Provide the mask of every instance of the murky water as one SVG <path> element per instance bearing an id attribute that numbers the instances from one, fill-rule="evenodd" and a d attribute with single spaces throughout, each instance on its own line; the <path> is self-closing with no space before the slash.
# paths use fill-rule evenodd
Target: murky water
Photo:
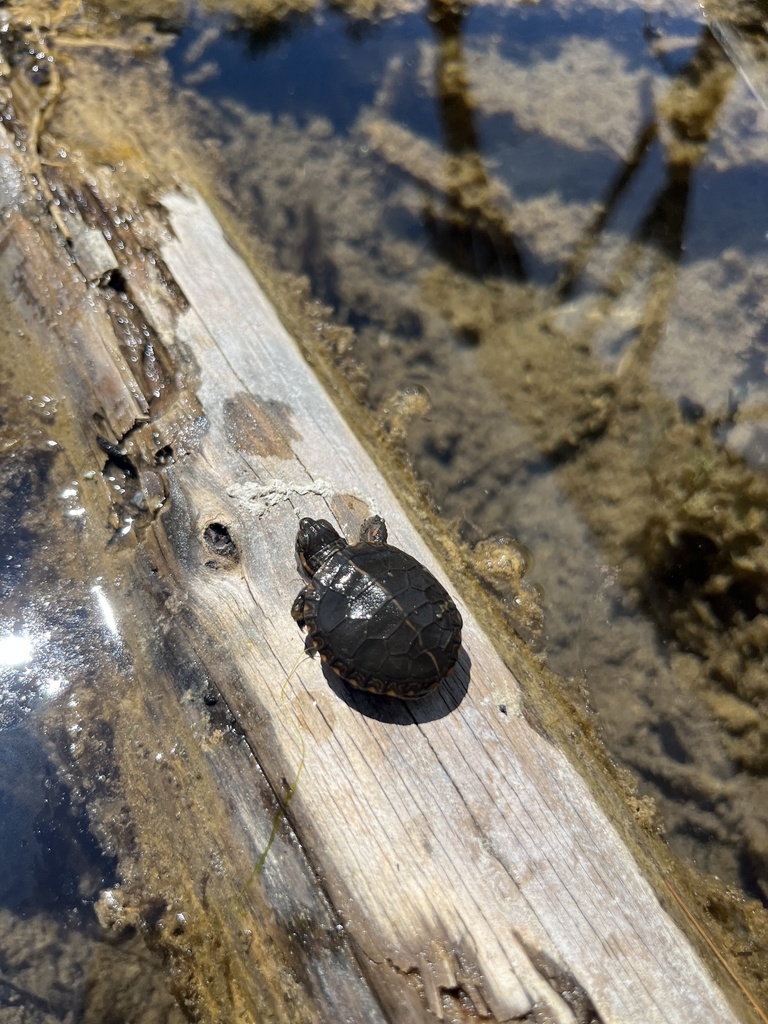
<path id="1" fill-rule="evenodd" d="M 457 519 L 468 539 L 512 535 L 534 553 L 533 580 L 542 586 L 548 661 L 565 677 L 583 681 L 610 749 L 656 800 L 669 841 L 677 850 L 760 900 L 768 899 L 766 827 L 766 678 L 765 449 L 765 190 L 760 188 L 768 159 L 764 115 L 691 5 L 677 4 L 665 14 L 598 4 L 485 6 L 458 13 L 435 3 L 418 13 L 360 23 L 326 11 L 266 33 L 211 19 L 190 24 L 168 53 L 185 103 L 218 144 L 233 198 L 287 269 L 308 275 L 311 288 L 355 334 L 353 355 L 366 371 L 365 402 L 385 423 L 403 432 L 406 452 L 446 517 Z M 407 418 L 408 395 L 422 414 Z"/>
<path id="2" fill-rule="evenodd" d="M 108 583 L 93 572 L 94 532 L 99 532 L 88 511 L 101 463 L 82 474 L 72 466 L 72 406 L 67 395 L 47 376 L 28 336 L 35 333 L 3 291 L 0 299 L 4 312 L 0 338 L 0 567 L 0 993 L 0 1020 L 47 1024 L 75 1020 L 90 1024 L 122 1020 L 175 1023 L 183 1019 L 160 964 L 149 955 L 138 924 L 112 928 L 99 916 L 104 897 L 129 879 L 118 873 L 116 830 L 94 831 L 94 805 L 118 804 L 118 777 L 113 755 L 115 715 L 109 721 L 105 708 L 111 694 L 130 683 L 130 671 L 113 608 L 114 579 Z M 2 282 L 13 252 L 3 247 L 0 256 Z M 100 705 L 92 699 L 103 688 Z"/>

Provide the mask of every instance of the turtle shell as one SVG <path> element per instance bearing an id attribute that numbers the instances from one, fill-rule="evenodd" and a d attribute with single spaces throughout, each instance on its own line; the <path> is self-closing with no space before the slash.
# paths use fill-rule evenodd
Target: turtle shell
<path id="1" fill-rule="evenodd" d="M 460 652 L 462 617 L 446 590 L 425 567 L 407 553 L 389 545 L 363 542 L 335 552 L 319 567 L 305 590 L 303 616 L 308 632 L 308 640 L 341 678 L 358 688 L 402 698 L 417 698 L 429 692 L 453 669 Z"/>

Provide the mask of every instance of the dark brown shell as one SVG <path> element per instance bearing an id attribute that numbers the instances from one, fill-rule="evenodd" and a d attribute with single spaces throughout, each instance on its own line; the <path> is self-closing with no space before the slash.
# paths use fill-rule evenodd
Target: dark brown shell
<path id="1" fill-rule="evenodd" d="M 390 545 L 363 542 L 333 553 L 318 569 L 304 591 L 303 616 L 310 642 L 340 677 L 361 689 L 402 698 L 420 697 L 432 690 L 453 668 L 460 654 L 462 617 L 445 588 L 415 558 Z"/>

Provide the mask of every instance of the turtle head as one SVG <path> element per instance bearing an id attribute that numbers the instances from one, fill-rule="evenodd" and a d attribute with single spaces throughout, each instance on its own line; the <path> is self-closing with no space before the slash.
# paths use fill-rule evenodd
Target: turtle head
<path id="1" fill-rule="evenodd" d="M 347 544 L 346 540 L 325 520 L 316 520 L 305 516 L 300 522 L 296 540 L 296 547 L 297 563 L 300 570 L 306 577 L 312 577 L 319 568 L 334 552 L 342 550 Z"/>

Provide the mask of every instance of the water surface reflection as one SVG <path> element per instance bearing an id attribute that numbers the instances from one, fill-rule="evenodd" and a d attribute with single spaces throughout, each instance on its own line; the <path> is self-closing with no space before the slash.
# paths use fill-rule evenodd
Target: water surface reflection
<path id="1" fill-rule="evenodd" d="M 367 370 L 367 404 L 386 423 L 405 392 L 429 396 L 429 415 L 398 421 L 410 458 L 444 514 L 462 520 L 467 538 L 513 535 L 533 551 L 545 599 L 548 660 L 566 679 L 585 680 L 612 754 L 636 772 L 642 792 L 654 795 L 672 846 L 762 901 L 768 900 L 765 834 L 768 569 L 764 556 L 768 496 L 762 470 L 766 399 L 764 300 L 768 269 L 763 231 L 765 192 L 749 184 L 764 178 L 768 157 L 761 114 L 705 25 L 682 4 L 661 17 L 599 4 L 456 7 L 433 0 L 423 12 L 375 21 L 358 33 L 342 17 L 321 12 L 266 38 L 212 21 L 189 26 L 169 54 L 189 110 L 217 139 L 239 217 L 247 213 L 285 268 L 308 275 L 315 293 L 355 332 L 355 356 Z"/>

